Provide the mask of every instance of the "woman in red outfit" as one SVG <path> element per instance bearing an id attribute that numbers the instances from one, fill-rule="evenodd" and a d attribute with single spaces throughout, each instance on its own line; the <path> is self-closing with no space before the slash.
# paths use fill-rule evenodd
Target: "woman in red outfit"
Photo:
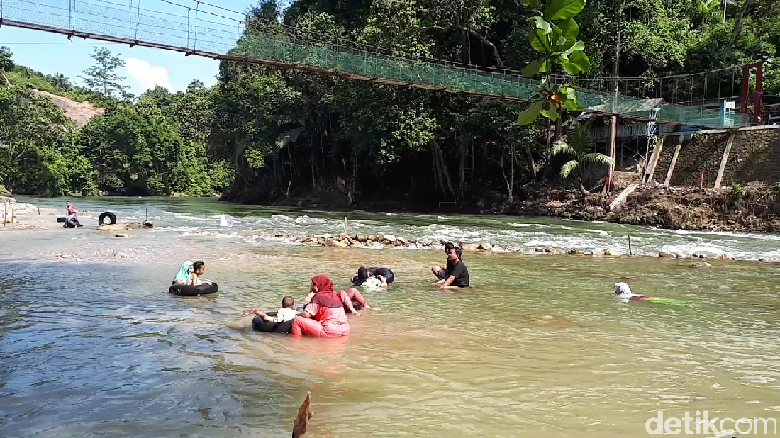
<path id="1" fill-rule="evenodd" d="M 314 295 L 310 302 L 305 308 L 303 313 L 294 319 L 291 330 L 291 335 L 298 337 L 305 335 L 319 337 L 337 337 L 350 335 L 350 328 L 346 314 L 345 307 L 352 314 L 360 315 L 354 308 L 350 299 L 344 291 L 334 292 L 333 283 L 326 275 L 319 275 L 312 278 L 311 291 Z"/>

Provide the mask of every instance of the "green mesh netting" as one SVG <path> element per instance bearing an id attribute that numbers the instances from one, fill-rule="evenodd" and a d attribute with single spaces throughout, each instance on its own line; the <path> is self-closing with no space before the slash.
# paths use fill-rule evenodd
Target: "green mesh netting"
<path id="1" fill-rule="evenodd" d="M 438 63 L 395 58 L 341 46 L 318 43 L 308 43 L 278 35 L 260 33 L 244 36 L 241 21 L 213 15 L 188 7 L 175 7 L 160 1 L 133 0 L 124 5 L 103 0 L 0 0 L 0 18 L 20 23 L 4 21 L 4 25 L 24 25 L 64 33 L 70 30 L 90 34 L 98 39 L 101 35 L 212 53 L 235 56 L 307 67 L 318 70 L 426 87 L 437 88 L 523 100 L 530 99 L 539 87 L 539 82 L 515 75 L 486 72 Z M 648 118 L 653 107 L 659 108 L 656 118 L 660 122 L 669 122 L 708 127 L 740 126 L 749 125 L 748 117 L 739 113 L 722 119 L 717 110 L 662 103 L 652 100 L 620 96 L 587 89 L 578 89 L 580 104 L 587 111 Z M 142 2 L 145 7 L 166 6 L 166 11 L 158 12 L 140 8 Z"/>

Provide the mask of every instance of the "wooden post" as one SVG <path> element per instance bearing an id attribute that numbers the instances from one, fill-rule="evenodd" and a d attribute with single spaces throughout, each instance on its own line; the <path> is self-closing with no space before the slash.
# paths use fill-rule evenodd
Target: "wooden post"
<path id="1" fill-rule="evenodd" d="M 675 151 L 669 168 L 667 174 L 664 184 L 665 186 L 669 186 L 675 165 L 679 155 L 681 149 L 681 145 L 682 144 L 678 143 L 675 148 Z"/>
<path id="2" fill-rule="evenodd" d="M 614 170 L 614 164 L 616 144 L 616 130 L 617 120 L 616 116 L 612 116 L 610 123 L 610 146 L 609 155 L 613 161 L 609 165 L 607 179 L 605 183 L 603 193 L 609 193 L 612 183 L 613 176 Z"/>
<path id="3" fill-rule="evenodd" d="M 733 142 L 733 140 L 736 134 L 736 131 L 732 131 L 729 136 L 724 151 L 721 161 L 716 179 L 714 184 L 714 188 L 719 189 L 721 185 L 722 180 L 725 169 Z"/>
<path id="4" fill-rule="evenodd" d="M 657 163 L 660 158 L 660 155 L 662 151 L 663 145 L 663 140 L 657 140 L 655 144 L 653 152 L 651 155 L 650 163 L 649 163 L 645 182 L 649 182 L 652 181 L 653 176 L 655 169 Z"/>
<path id="5" fill-rule="evenodd" d="M 629 256 L 633 256 L 632 255 L 631 238 L 629 234 L 628 236 L 628 242 Z"/>

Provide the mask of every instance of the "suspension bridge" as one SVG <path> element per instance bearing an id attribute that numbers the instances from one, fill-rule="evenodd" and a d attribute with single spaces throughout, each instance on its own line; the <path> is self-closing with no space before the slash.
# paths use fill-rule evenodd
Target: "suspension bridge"
<path id="1" fill-rule="evenodd" d="M 0 0 L 0 26 L 23 28 L 81 38 L 154 48 L 214 59 L 263 65 L 384 84 L 514 101 L 528 102 L 537 92 L 541 82 L 507 71 L 488 71 L 431 60 L 396 57 L 340 44 L 331 44 L 322 39 L 301 37 L 278 32 L 271 25 L 247 27 L 246 20 L 233 19 L 199 10 L 201 1 L 196 0 L 195 7 L 179 5 L 167 0 L 148 0 L 143 6 L 165 3 L 179 8 L 179 13 L 161 12 L 141 8 L 142 0 L 132 0 L 125 5 L 105 0 Z M 576 91 L 584 112 L 639 120 L 711 128 L 746 126 L 751 123 L 747 114 L 733 114 L 723 117 L 718 109 L 664 102 L 660 99 L 638 98 L 580 86 Z M 213 21 L 203 16 L 222 17 L 224 22 Z"/>

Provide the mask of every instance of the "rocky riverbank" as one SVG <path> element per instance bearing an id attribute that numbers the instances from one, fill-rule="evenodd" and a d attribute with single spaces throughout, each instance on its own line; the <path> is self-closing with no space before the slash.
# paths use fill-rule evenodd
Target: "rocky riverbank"
<path id="1" fill-rule="evenodd" d="M 15 198 L 4 196 L 0 196 L 0 231 L 35 229 L 45 229 L 55 220 L 56 210 L 51 208 L 42 208 L 32 204 L 17 202 Z"/>
<path id="2" fill-rule="evenodd" d="M 629 184 L 640 182 L 637 173 L 616 171 L 612 194 L 603 195 L 599 192 L 590 193 L 536 185 L 529 185 L 519 188 L 513 202 L 507 202 L 505 195 L 485 195 L 485 199 L 474 202 L 466 202 L 419 205 L 386 200 L 381 202 L 364 201 L 357 207 L 348 206 L 343 196 L 330 196 L 326 193 L 315 198 L 287 199 L 275 205 L 350 211 L 354 208 L 369 211 L 414 212 L 436 214 L 494 214 L 546 216 L 589 221 L 598 221 L 634 225 L 642 225 L 674 230 L 752 232 L 780 232 L 780 186 L 753 185 L 726 187 L 720 189 L 687 187 L 657 187 L 652 184 L 642 184 L 617 208 L 610 210 L 610 205 Z"/>
<path id="3" fill-rule="evenodd" d="M 518 211 L 528 214 L 554 216 L 589 221 L 604 221 L 624 224 L 653 226 L 657 228 L 708 231 L 756 232 L 780 232 L 780 187 L 734 187 L 715 189 L 640 186 L 624 203 L 613 211 L 609 211 L 609 205 L 617 195 L 606 197 L 599 194 L 585 194 L 550 190 L 529 198 L 518 207 Z"/>

